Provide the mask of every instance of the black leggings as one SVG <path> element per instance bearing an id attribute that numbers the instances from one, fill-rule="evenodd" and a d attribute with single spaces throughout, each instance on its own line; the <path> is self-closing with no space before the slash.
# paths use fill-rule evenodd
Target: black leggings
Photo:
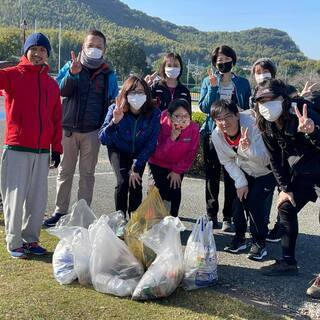
<path id="1" fill-rule="evenodd" d="M 171 171 L 168 169 L 149 163 L 150 170 L 156 187 L 158 188 L 162 199 L 171 202 L 171 206 L 170 213 L 172 216 L 177 217 L 178 215 L 180 205 L 181 201 L 181 186 L 175 189 L 172 187 L 170 187 L 170 180 L 166 178 Z M 181 182 L 183 178 L 183 174 L 180 174 Z"/>
<path id="2" fill-rule="evenodd" d="M 298 234 L 298 219 L 297 215 L 302 208 L 310 201 L 316 201 L 317 197 L 320 197 L 320 177 L 309 177 L 311 176 L 303 177 L 294 177 L 292 184 L 293 186 L 293 194 L 296 205 L 295 207 L 288 201 L 287 201 L 280 205 L 278 209 L 278 213 L 280 218 L 280 222 L 282 230 L 282 237 L 281 242 L 283 259 L 290 263 L 295 263 L 295 250 L 296 242 Z"/>
<path id="3" fill-rule="evenodd" d="M 269 174 L 255 178 L 251 176 L 246 175 L 248 183 L 249 192 L 246 200 L 245 198 L 242 202 L 237 198 L 234 203 L 234 217 L 233 215 L 236 235 L 241 238 L 243 238 L 247 229 L 247 217 L 250 222 L 250 232 L 254 241 L 263 246 L 265 245 L 265 240 L 268 233 L 268 224 L 270 212 L 270 208 L 269 203 L 276 185 L 276 181 L 272 173 Z"/>
<path id="4" fill-rule="evenodd" d="M 114 149 L 108 149 L 108 153 L 109 159 L 115 174 L 117 182 L 114 195 L 115 203 L 116 210 L 122 210 L 126 215 L 127 209 L 130 217 L 131 212 L 135 211 L 142 202 L 142 185 L 135 184 L 137 185 L 134 189 L 131 185 L 129 188 L 129 172 L 133 163 L 133 159 L 132 155 L 127 154 Z M 139 171 L 140 177 L 142 177 L 145 168 Z M 128 193 L 129 195 L 129 206 L 128 203 Z"/>
<path id="5" fill-rule="evenodd" d="M 219 211 L 219 204 L 218 200 L 220 181 L 221 169 L 221 165 L 217 155 L 216 151 L 212 142 L 211 135 L 206 135 L 203 139 L 203 152 L 205 169 L 206 181 L 205 193 L 206 203 L 206 207 L 207 213 L 210 218 L 216 218 Z M 231 221 L 233 211 L 232 206 L 234 200 L 236 196 L 234 182 L 227 172 L 223 166 L 224 186 L 224 207 L 222 212 L 224 221 Z"/>

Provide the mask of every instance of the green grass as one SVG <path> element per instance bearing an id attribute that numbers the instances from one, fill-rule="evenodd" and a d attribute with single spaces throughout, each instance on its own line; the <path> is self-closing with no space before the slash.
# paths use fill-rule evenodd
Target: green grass
<path id="1" fill-rule="evenodd" d="M 60 286 L 52 276 L 51 256 L 26 260 L 14 260 L 10 258 L 5 248 L 3 219 L 1 214 L 0 221 L 0 319 L 52 319 L 56 320 L 61 319 L 128 319 L 132 320 L 155 319 L 188 319 L 192 320 L 201 319 L 256 319 L 267 320 L 276 319 L 275 315 L 270 315 L 251 306 L 246 305 L 226 295 L 218 294 L 212 289 L 207 289 L 188 292 L 178 289 L 173 295 L 166 299 L 144 303 L 102 294 L 97 292 L 91 287 L 84 287 L 75 282 L 73 285 Z M 49 251 L 53 251 L 57 242 L 55 238 L 42 231 L 42 243 Z"/>

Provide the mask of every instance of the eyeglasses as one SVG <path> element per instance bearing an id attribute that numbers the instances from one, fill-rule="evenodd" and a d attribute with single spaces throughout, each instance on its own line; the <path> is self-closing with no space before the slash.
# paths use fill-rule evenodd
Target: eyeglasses
<path id="1" fill-rule="evenodd" d="M 172 114 L 172 118 L 175 120 L 179 121 L 180 120 L 188 120 L 190 119 L 190 115 L 188 114 Z"/>
<path id="2" fill-rule="evenodd" d="M 222 118 L 218 118 L 214 119 L 216 121 L 214 122 L 220 123 L 224 122 L 229 121 L 235 116 L 231 114 L 229 114 Z"/>

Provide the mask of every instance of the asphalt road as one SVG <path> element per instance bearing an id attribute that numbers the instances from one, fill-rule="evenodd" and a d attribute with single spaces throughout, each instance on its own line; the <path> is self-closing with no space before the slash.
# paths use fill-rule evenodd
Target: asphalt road
<path id="1" fill-rule="evenodd" d="M 272 260 L 280 256 L 280 244 L 267 244 L 268 256 L 264 262 L 254 262 L 247 259 L 246 254 L 233 255 L 223 251 L 224 246 L 230 241 L 232 234 L 223 233 L 215 229 L 214 234 L 218 252 L 219 264 L 218 268 L 219 276 L 219 284 L 213 289 L 239 298 L 247 302 L 276 313 L 288 314 L 295 318 L 320 319 L 320 302 L 306 297 L 305 292 L 308 286 L 308 282 L 320 272 L 320 244 L 318 215 L 319 203 L 310 203 L 300 212 L 299 221 L 299 235 L 297 243 L 297 257 L 300 268 L 300 274 L 296 277 L 286 277 L 272 278 L 263 276 L 258 272 L 261 266 L 270 264 Z M 101 147 L 98 165 L 96 171 L 96 180 L 92 208 L 97 215 L 114 211 L 113 194 L 115 179 L 107 157 L 105 147 Z M 183 181 L 182 200 L 180 215 L 188 230 L 182 236 L 184 244 L 196 218 L 205 212 L 204 185 L 204 180 L 185 177 Z M 54 211 L 55 187 L 57 170 L 51 170 L 49 177 L 49 188 L 47 214 L 50 215 Z M 76 201 L 76 196 L 78 180 L 78 174 L 76 174 L 72 194 L 72 202 Z M 3 140 L 4 120 L 0 120 L 0 139 Z M 275 222 L 276 212 L 274 206 L 271 213 L 271 223 Z M 3 101 L 0 96 L 0 117 L 3 110 Z M 223 188 L 221 184 L 220 203 L 222 203 Z M 146 178 L 143 183 L 146 185 Z"/>

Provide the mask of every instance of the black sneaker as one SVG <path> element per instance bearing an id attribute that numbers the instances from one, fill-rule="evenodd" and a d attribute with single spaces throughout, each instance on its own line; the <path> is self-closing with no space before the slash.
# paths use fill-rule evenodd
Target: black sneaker
<path id="1" fill-rule="evenodd" d="M 225 247 L 224 250 L 225 251 L 232 253 L 237 253 L 239 252 L 247 249 L 246 239 L 244 238 L 240 238 L 236 236 L 234 236 L 232 240 L 231 244 Z"/>
<path id="2" fill-rule="evenodd" d="M 268 276 L 294 276 L 298 275 L 298 268 L 296 263 L 292 264 L 288 264 L 285 260 L 276 260 L 276 262 L 268 266 L 267 266 L 260 268 L 261 271 L 263 275 Z"/>
<path id="3" fill-rule="evenodd" d="M 269 232 L 267 236 L 266 241 L 276 243 L 274 242 L 279 242 L 281 240 L 281 236 L 282 236 L 280 227 L 278 223 L 277 223 L 273 226 L 275 227 L 271 230 Z"/>
<path id="4" fill-rule="evenodd" d="M 50 218 L 46 219 L 43 223 L 44 226 L 49 227 L 54 227 L 56 224 L 64 214 L 61 214 L 56 212 L 56 213 L 53 214 Z"/>
<path id="5" fill-rule="evenodd" d="M 267 254 L 267 250 L 266 250 L 265 246 L 262 246 L 257 243 L 253 243 L 251 247 L 248 255 L 248 259 L 257 261 L 261 261 Z"/>

